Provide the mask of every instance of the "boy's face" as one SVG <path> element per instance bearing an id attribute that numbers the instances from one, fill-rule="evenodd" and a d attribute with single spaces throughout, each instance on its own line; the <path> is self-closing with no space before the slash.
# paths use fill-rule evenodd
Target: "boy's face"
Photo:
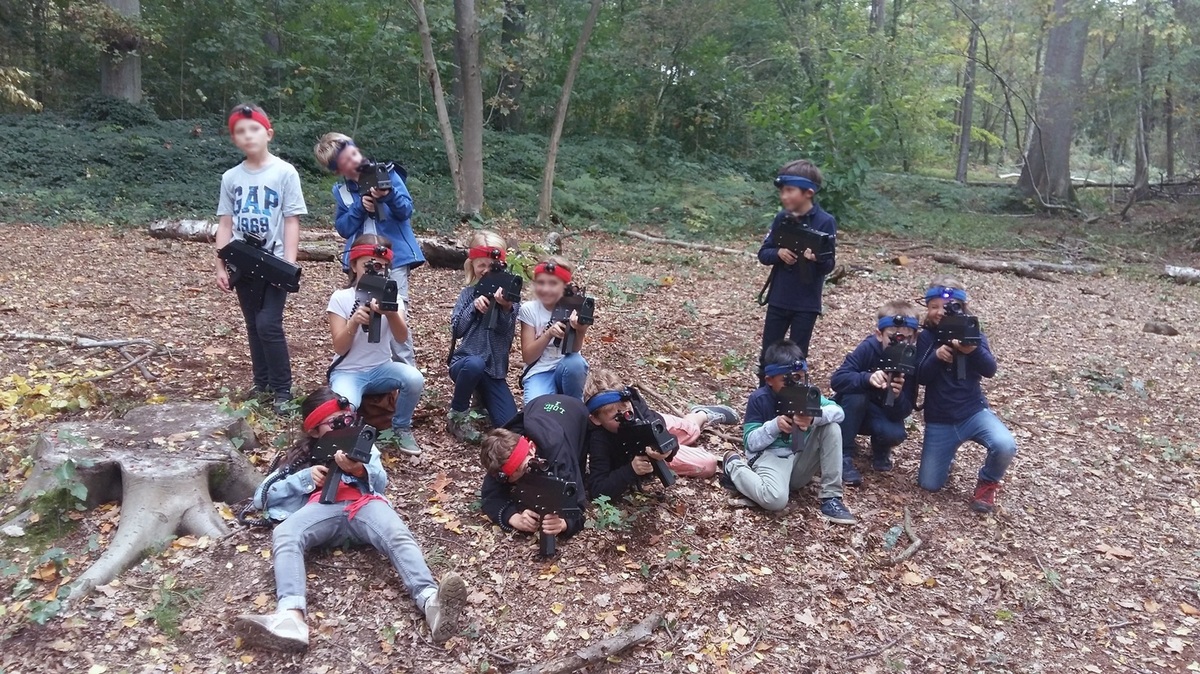
<path id="1" fill-rule="evenodd" d="M 590 421 L 595 425 L 599 426 L 609 433 L 616 434 L 619 430 L 621 422 L 625 418 L 632 413 L 632 404 L 628 401 L 622 401 L 601 407 L 596 412 L 589 415 Z"/>
<path id="2" fill-rule="evenodd" d="M 770 387 L 773 392 L 777 393 L 785 387 L 788 376 L 785 374 L 771 376 L 765 377 L 766 384 Z"/>
<path id="3" fill-rule="evenodd" d="M 941 297 L 927 300 L 926 307 L 926 323 L 932 326 L 938 325 L 945 312 L 945 300 Z"/>
<path id="4" fill-rule="evenodd" d="M 779 189 L 779 194 L 781 205 L 785 210 L 793 212 L 806 211 L 811 206 L 815 193 L 811 190 L 805 189 L 790 185 L 785 185 Z"/>
<path id="5" fill-rule="evenodd" d="M 473 274 L 477 278 L 481 278 L 489 272 L 494 261 L 490 258 L 476 258 L 471 261 Z"/>
<path id="6" fill-rule="evenodd" d="M 269 143 L 273 138 L 274 130 L 269 130 L 257 121 L 244 117 L 236 122 L 233 133 L 233 140 L 236 146 L 244 153 L 248 155 L 260 154 L 266 150 Z"/>
<path id="7" fill-rule="evenodd" d="M 338 156 L 336 172 L 343 177 L 353 180 L 357 180 L 359 176 L 358 167 L 363 163 L 363 157 L 361 152 L 357 146 L 347 145 Z"/>
<path id="8" fill-rule="evenodd" d="M 555 275 L 547 273 L 543 273 L 536 276 L 534 280 L 534 292 L 537 299 L 544 305 L 555 305 L 563 297 L 565 288 L 565 283 Z"/>
<path id="9" fill-rule="evenodd" d="M 530 439 L 529 444 L 529 452 L 520 466 L 512 475 L 508 476 L 507 481 L 510 484 L 518 482 L 529 470 L 530 465 L 536 459 L 537 448 L 534 442 Z"/>
<path id="10" fill-rule="evenodd" d="M 901 341 L 912 344 L 916 334 L 916 330 L 906 327 L 889 327 L 884 330 L 877 330 L 877 337 L 882 345 L 885 347 L 892 345 L 894 335 L 902 337 Z"/>

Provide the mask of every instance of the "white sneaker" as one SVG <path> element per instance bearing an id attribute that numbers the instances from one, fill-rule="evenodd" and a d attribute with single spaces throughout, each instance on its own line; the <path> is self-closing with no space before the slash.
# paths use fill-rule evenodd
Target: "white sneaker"
<path id="1" fill-rule="evenodd" d="M 305 651 L 309 646 L 308 629 L 304 621 L 298 619 L 290 612 L 282 612 L 274 614 L 260 615 L 245 614 L 237 617 L 234 627 L 237 634 L 242 637 L 245 646 L 288 652 L 296 652 Z"/>
<path id="2" fill-rule="evenodd" d="M 443 643 L 456 634 L 458 620 L 466 601 L 467 590 L 465 582 L 457 574 L 450 572 L 444 576 L 436 594 L 425 605 L 424 612 L 435 643 Z"/>

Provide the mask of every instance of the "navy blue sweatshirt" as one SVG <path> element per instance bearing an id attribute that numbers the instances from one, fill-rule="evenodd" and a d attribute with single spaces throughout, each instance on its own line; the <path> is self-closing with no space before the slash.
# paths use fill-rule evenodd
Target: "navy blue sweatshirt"
<path id="1" fill-rule="evenodd" d="M 966 356 L 966 380 L 957 380 L 957 371 L 954 363 L 944 363 L 934 354 L 938 346 L 932 330 L 923 330 L 918 339 L 918 356 L 922 359 L 917 374 L 918 383 L 926 387 L 924 402 L 924 418 L 927 423 L 954 424 L 962 422 L 989 406 L 981 388 L 981 379 L 993 377 L 997 370 L 997 363 L 992 353 L 986 336 L 982 336 L 981 344 L 970 354 Z"/>
<path id="2" fill-rule="evenodd" d="M 835 268 L 835 251 L 819 258 L 813 265 L 812 281 L 806 283 L 802 280 L 800 266 L 807 263 L 799 261 L 791 265 L 784 264 L 779 257 L 779 247 L 775 240 L 776 229 L 787 215 L 788 211 L 779 211 L 772 223 L 771 228 L 758 253 L 761 264 L 773 266 L 774 276 L 767 297 L 767 305 L 785 310 L 822 313 L 822 295 L 825 278 Z M 837 227 L 835 218 L 815 203 L 810 211 L 799 218 L 807 227 L 836 237 Z M 803 251 L 794 251 L 802 257 Z"/>
<path id="3" fill-rule="evenodd" d="M 883 356 L 884 347 L 876 335 L 871 335 L 866 338 L 849 354 L 845 358 L 842 364 L 831 376 L 831 386 L 836 394 L 867 394 L 874 403 L 880 405 L 887 417 L 895 421 L 902 421 L 910 414 L 914 406 L 918 387 L 917 376 L 908 376 L 892 407 L 884 406 L 887 394 L 886 389 L 879 389 L 870 385 L 869 381 L 871 374 L 878 370 Z M 918 347 L 918 357 L 922 354 Z"/>

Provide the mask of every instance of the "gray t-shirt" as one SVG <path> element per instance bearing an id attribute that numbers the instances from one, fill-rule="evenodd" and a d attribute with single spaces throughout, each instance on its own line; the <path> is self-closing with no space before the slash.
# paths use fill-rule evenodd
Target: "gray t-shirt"
<path id="1" fill-rule="evenodd" d="M 539 337 L 549 328 L 552 310 L 544 308 L 543 304 L 535 299 L 533 301 L 523 302 L 519 306 L 518 320 L 522 323 L 532 326 L 535 331 L 535 337 Z M 540 373 L 554 370 L 563 357 L 561 346 L 555 346 L 552 339 L 547 345 L 539 360 L 525 373 L 525 377 Z"/>
<path id="2" fill-rule="evenodd" d="M 222 177 L 220 196 L 217 211 L 218 216 L 231 216 L 233 220 L 233 239 L 242 240 L 247 233 L 261 236 L 266 240 L 265 249 L 278 256 L 283 257 L 283 218 L 306 214 L 307 210 L 298 174 L 293 165 L 274 156 L 263 168 L 250 171 L 243 162 L 225 172 Z"/>
<path id="3" fill-rule="evenodd" d="M 369 334 L 360 328 L 355 333 L 354 339 L 345 359 L 337 367 L 334 372 L 358 372 L 370 370 L 392 359 L 391 344 L 391 330 L 385 316 L 381 326 L 381 340 L 376 343 L 368 342 Z M 356 290 L 352 287 L 339 290 L 332 294 L 326 311 L 348 320 L 355 309 Z M 402 316 L 405 309 L 403 300 L 398 298 L 399 310 Z"/>

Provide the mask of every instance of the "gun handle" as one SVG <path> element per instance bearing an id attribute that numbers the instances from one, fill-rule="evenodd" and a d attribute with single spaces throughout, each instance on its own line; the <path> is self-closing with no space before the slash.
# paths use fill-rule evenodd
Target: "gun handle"
<path id="1" fill-rule="evenodd" d="M 666 461 L 662 460 L 653 460 L 652 463 L 654 472 L 664 487 L 671 487 L 676 481 L 677 477 Z"/>
<path id="2" fill-rule="evenodd" d="M 890 407 L 894 406 L 896 399 L 896 394 L 894 389 L 892 386 L 894 376 L 889 374 L 887 381 L 887 394 L 885 402 L 885 406 Z"/>
<path id="3" fill-rule="evenodd" d="M 567 327 L 566 334 L 562 340 L 562 353 L 566 355 L 577 352 L 576 344 L 577 334 L 573 327 Z"/>
<path id="4" fill-rule="evenodd" d="M 539 542 L 539 552 L 542 557 L 553 557 L 556 553 L 556 536 L 542 532 L 541 531 Z"/>
<path id="5" fill-rule="evenodd" d="M 967 379 L 966 362 L 966 355 L 956 352 L 954 357 L 955 365 L 957 372 L 957 379 L 961 381 Z"/>
<path id="6" fill-rule="evenodd" d="M 798 255 L 799 258 L 797 262 L 800 280 L 805 283 L 810 283 L 813 281 L 814 271 L 814 263 L 803 256 L 803 250 Z"/>
<path id="7" fill-rule="evenodd" d="M 487 329 L 490 331 L 495 331 L 497 324 L 498 309 L 497 304 L 494 298 L 488 298 L 489 306 L 487 312 Z"/>
<path id="8" fill-rule="evenodd" d="M 372 312 L 368 328 L 368 341 L 371 343 L 377 343 L 381 341 L 382 314 L 377 312 Z"/>
<path id="9" fill-rule="evenodd" d="M 336 463 L 331 463 L 320 497 L 319 502 L 326 505 L 335 503 L 336 495 L 343 473 Z"/>

